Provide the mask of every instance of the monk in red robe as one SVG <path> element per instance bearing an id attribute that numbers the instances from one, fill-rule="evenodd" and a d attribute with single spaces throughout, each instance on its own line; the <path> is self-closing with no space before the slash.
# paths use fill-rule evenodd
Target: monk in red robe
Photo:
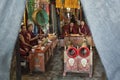
<path id="1" fill-rule="evenodd" d="M 23 55 L 28 55 L 29 50 L 31 49 L 32 45 L 30 45 L 30 42 L 27 30 L 26 31 L 26 27 L 27 26 L 23 25 L 21 27 L 21 32 L 19 34 L 19 42 L 20 40 L 19 44 L 21 56 L 22 55 L 25 56 Z"/>
<path id="2" fill-rule="evenodd" d="M 92 36 L 91 35 L 91 33 L 88 26 L 87 27 L 87 23 L 86 25 L 84 21 L 81 21 L 79 28 L 79 34 L 84 35 Z"/>
<path id="3" fill-rule="evenodd" d="M 78 32 L 77 26 L 72 22 L 70 22 L 69 27 L 69 34 L 77 34 Z"/>
<path id="4" fill-rule="evenodd" d="M 62 37 L 64 38 L 65 35 L 66 37 L 69 33 L 69 24 L 65 23 L 65 24 L 62 28 Z"/>
<path id="5" fill-rule="evenodd" d="M 38 44 L 38 43 L 37 39 L 39 38 L 38 34 L 36 37 L 34 34 L 32 31 L 33 31 L 33 25 L 31 24 L 29 24 L 27 28 L 28 28 L 28 33 L 30 44 L 31 45 L 33 46 Z"/>

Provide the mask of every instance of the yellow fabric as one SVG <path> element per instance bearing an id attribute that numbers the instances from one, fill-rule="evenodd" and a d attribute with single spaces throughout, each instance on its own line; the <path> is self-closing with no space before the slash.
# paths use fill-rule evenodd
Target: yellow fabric
<path id="1" fill-rule="evenodd" d="M 62 1 L 60 0 L 56 0 L 56 8 L 62 8 L 63 6 Z"/>
<path id="2" fill-rule="evenodd" d="M 70 8 L 71 2 L 70 0 L 65 0 L 65 3 L 64 8 Z"/>
<path id="3" fill-rule="evenodd" d="M 79 8 L 78 1 L 79 0 L 65 0 L 65 3 L 64 8 Z"/>

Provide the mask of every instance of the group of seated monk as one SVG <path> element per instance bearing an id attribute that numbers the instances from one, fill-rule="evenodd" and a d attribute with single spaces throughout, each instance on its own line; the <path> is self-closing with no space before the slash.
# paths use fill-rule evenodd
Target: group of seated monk
<path id="1" fill-rule="evenodd" d="M 39 30 L 40 32 L 39 31 L 40 34 L 36 35 L 34 35 L 33 31 L 32 33 L 33 29 L 33 25 L 31 24 L 30 23 L 27 27 L 27 30 L 25 25 L 21 25 L 21 32 L 19 34 L 19 41 L 20 53 L 22 56 L 29 55 L 29 52 L 32 47 L 33 46 L 38 44 L 38 39 L 42 37 L 40 35 L 41 33 L 41 30 Z"/>
<path id="2" fill-rule="evenodd" d="M 82 21 L 81 20 L 80 25 L 75 24 L 74 22 L 69 22 L 71 23 L 65 24 L 62 28 L 62 32 L 63 36 L 65 36 L 69 34 L 75 34 L 86 35 L 90 36 L 91 35 L 88 25 L 87 27 L 87 23 L 86 25 L 84 21 Z"/>

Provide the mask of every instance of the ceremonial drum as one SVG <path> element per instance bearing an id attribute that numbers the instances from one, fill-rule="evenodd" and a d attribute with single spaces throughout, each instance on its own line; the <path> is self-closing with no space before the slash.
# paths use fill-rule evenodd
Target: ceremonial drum
<path id="1" fill-rule="evenodd" d="M 88 73 L 90 78 L 91 77 L 92 77 L 93 62 L 93 55 L 92 46 L 88 45 L 90 46 L 84 44 L 84 41 L 82 45 L 77 47 L 71 46 L 69 47 L 65 46 L 64 55 L 64 69 L 63 76 L 67 76 L 66 75 L 67 72 L 82 73 Z"/>
<path id="2" fill-rule="evenodd" d="M 77 71 L 77 58 L 78 54 L 77 53 L 77 49 L 73 47 L 70 48 L 64 52 L 64 70 L 65 74 L 67 72 L 72 72 Z"/>

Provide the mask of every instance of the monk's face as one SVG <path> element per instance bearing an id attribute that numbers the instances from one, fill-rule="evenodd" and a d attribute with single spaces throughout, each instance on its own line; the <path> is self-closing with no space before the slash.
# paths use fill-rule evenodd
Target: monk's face
<path id="1" fill-rule="evenodd" d="M 73 27 L 74 25 L 74 23 L 70 23 L 70 27 Z"/>
<path id="2" fill-rule="evenodd" d="M 33 29 L 33 26 L 32 25 L 27 29 L 30 31 L 34 30 Z"/>
<path id="3" fill-rule="evenodd" d="M 81 24 L 83 27 L 85 23 L 83 22 L 85 21 L 81 21 Z"/>
<path id="4" fill-rule="evenodd" d="M 22 29 L 23 32 L 26 32 L 26 26 L 23 26 Z"/>

